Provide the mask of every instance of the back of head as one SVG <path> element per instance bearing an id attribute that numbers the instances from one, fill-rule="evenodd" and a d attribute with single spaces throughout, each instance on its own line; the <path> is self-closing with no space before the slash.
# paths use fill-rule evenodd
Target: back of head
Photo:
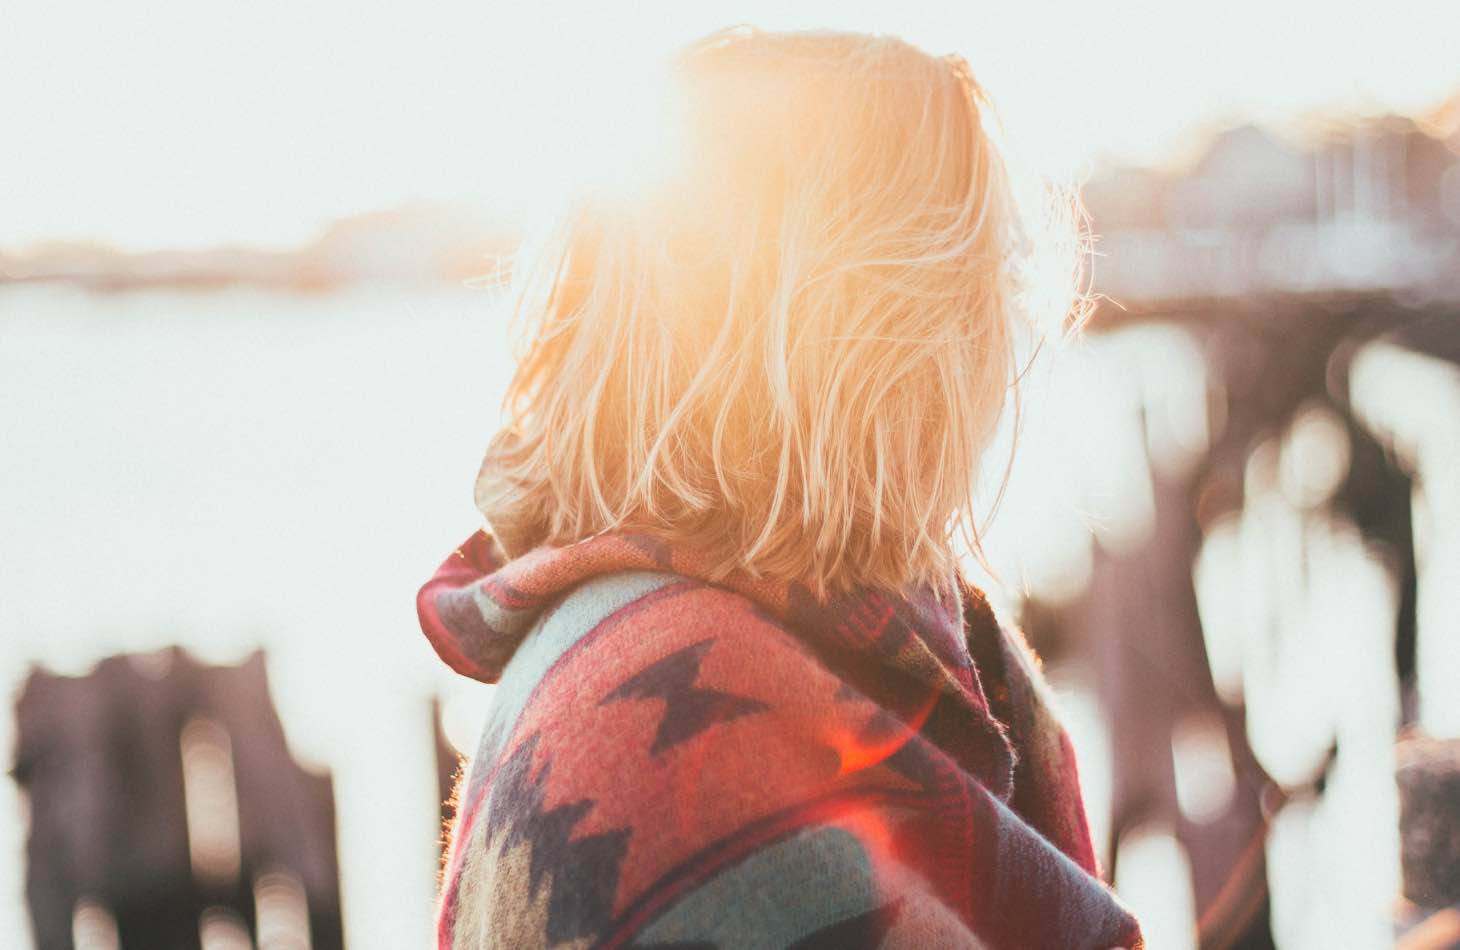
<path id="1" fill-rule="evenodd" d="M 643 531 L 703 549 L 720 568 L 800 581 L 822 595 L 861 586 L 947 585 L 954 569 L 956 529 L 971 530 L 975 477 L 1010 387 L 1018 251 L 1024 244 L 1001 158 L 982 121 L 987 104 L 962 60 L 934 57 L 893 38 L 834 33 L 771 34 L 738 29 L 713 36 L 683 51 L 672 71 L 682 117 L 674 159 L 653 187 L 635 195 L 584 201 L 566 217 L 554 243 L 520 277 L 518 312 L 530 322 L 529 342 L 509 391 L 510 422 L 492 443 L 477 488 L 477 503 L 509 555 L 543 543 L 564 544 L 617 528 Z"/>

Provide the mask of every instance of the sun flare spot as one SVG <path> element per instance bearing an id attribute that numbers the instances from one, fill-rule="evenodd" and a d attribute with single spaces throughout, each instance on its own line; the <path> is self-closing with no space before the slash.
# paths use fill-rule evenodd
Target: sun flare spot
<path id="1" fill-rule="evenodd" d="M 857 732 L 844 729 L 835 730 L 829 741 L 839 758 L 838 777 L 845 776 L 877 765 L 894 755 L 922 729 L 941 695 L 934 689 L 905 720 L 886 717 L 892 724 L 890 731 L 872 736 L 868 735 L 870 723 Z"/>
<path id="2" fill-rule="evenodd" d="M 665 180 L 677 153 L 681 124 L 667 64 L 661 57 L 647 61 L 625 58 L 600 61 L 590 70 L 593 80 L 583 84 L 575 95 L 542 105 L 540 116 L 545 125 L 546 152 L 553 156 L 553 169 L 561 195 L 568 200 L 586 193 L 631 203 Z"/>

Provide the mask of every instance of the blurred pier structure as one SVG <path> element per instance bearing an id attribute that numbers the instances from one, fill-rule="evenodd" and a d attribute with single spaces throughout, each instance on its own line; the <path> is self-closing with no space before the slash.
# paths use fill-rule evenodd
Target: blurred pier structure
<path id="1" fill-rule="evenodd" d="M 1098 237 L 1097 289 L 1119 301 L 1215 297 L 1228 299 L 1275 293 L 1304 294 L 1383 290 L 1422 298 L 1460 296 L 1460 158 L 1456 151 L 1458 118 L 1451 115 L 1423 125 L 1402 117 L 1375 118 L 1314 133 L 1306 145 L 1292 144 L 1254 125 L 1241 126 L 1217 136 L 1194 165 L 1179 172 L 1134 168 L 1110 170 L 1091 181 L 1083 191 Z"/>
<path id="2" fill-rule="evenodd" d="M 1085 196 L 1097 242 L 1096 289 L 1105 296 L 1091 329 L 1092 347 L 1112 386 L 1121 373 L 1135 379 L 1122 421 L 1141 449 L 1138 529 L 1095 535 L 1081 584 L 1048 597 L 1035 585 L 1022 610 L 1025 628 L 1049 661 L 1079 669 L 1102 709 L 1111 755 L 1106 861 L 1119 877 L 1123 844 L 1153 826 L 1174 837 L 1189 869 L 1196 941 L 1201 947 L 1386 946 L 1391 903 L 1400 894 L 1394 740 L 1408 731 L 1460 737 L 1460 645 L 1455 637 L 1460 595 L 1460 134 L 1387 117 L 1331 134 L 1303 150 L 1252 126 L 1228 131 L 1184 174 L 1118 169 L 1090 183 Z M 1200 399 L 1195 425 L 1172 408 L 1194 383 Z M 1162 369 L 1163 350 L 1188 356 Z"/>
<path id="3" fill-rule="evenodd" d="M 342 946 L 332 779 L 303 770 L 291 757 L 269 695 L 262 651 L 237 666 L 202 666 L 175 647 L 162 653 L 110 657 L 83 678 L 32 672 L 18 700 L 15 776 L 30 801 L 26 889 L 36 946 L 45 950 L 220 950 L 337 950 Z"/>

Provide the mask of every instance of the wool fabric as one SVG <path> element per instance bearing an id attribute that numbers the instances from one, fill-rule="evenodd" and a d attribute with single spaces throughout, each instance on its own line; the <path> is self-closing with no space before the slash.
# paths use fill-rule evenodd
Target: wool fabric
<path id="1" fill-rule="evenodd" d="M 980 591 L 958 580 L 947 593 L 862 591 L 820 601 L 802 586 L 735 574 L 712 577 L 702 557 L 644 534 L 608 533 L 564 547 L 540 547 L 508 561 L 488 534 L 479 531 L 447 558 L 417 596 L 421 626 L 440 657 L 460 674 L 497 685 L 481 741 L 458 793 L 438 912 L 438 945 L 446 948 L 631 947 L 1015 948 L 1019 950 L 1142 947 L 1138 923 L 1099 879 L 1070 741 L 1051 710 L 1036 662 L 1017 634 L 999 623 Z"/>

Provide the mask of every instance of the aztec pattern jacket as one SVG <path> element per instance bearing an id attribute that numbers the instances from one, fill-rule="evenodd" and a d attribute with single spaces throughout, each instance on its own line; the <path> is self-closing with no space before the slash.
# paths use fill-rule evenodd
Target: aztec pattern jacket
<path id="1" fill-rule="evenodd" d="M 445 561 L 417 597 L 421 626 L 441 658 L 459 673 L 498 685 L 486 728 L 458 797 L 438 916 L 438 947 L 839 948 L 1130 948 L 1143 946 L 1137 923 L 1098 879 L 1070 743 L 1042 698 L 1042 680 L 1022 642 L 1001 628 L 980 593 L 968 586 L 943 599 L 867 592 L 819 604 L 801 587 L 733 577 L 711 584 L 695 555 L 644 536 L 607 533 L 564 548 L 542 547 L 504 564 L 491 537 L 479 531 Z"/>

